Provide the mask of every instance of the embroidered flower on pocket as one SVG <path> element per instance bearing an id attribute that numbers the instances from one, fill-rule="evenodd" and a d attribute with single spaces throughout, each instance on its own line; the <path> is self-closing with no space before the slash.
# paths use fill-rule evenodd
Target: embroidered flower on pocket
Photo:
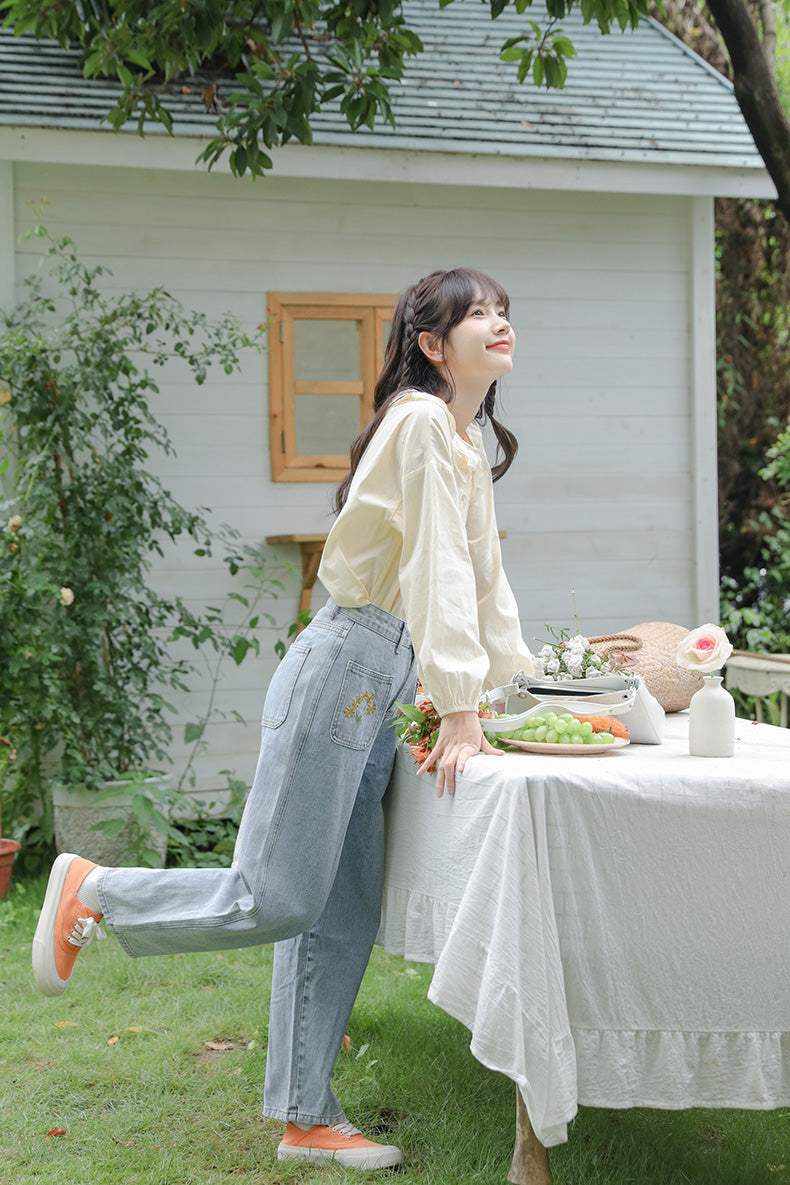
<path id="1" fill-rule="evenodd" d="M 369 691 L 363 691 L 360 695 L 356 696 L 348 706 L 343 709 L 345 717 L 349 719 L 353 718 L 358 721 L 362 720 L 364 714 L 369 715 L 373 714 L 376 708 L 376 704 L 373 694 Z"/>

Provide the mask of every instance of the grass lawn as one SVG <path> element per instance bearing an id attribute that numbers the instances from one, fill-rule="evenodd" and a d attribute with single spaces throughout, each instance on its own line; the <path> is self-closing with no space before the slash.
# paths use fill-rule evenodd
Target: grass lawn
<path id="1" fill-rule="evenodd" d="M 352 1047 L 339 1055 L 334 1086 L 350 1119 L 362 1128 L 404 1148 L 405 1167 L 396 1173 L 362 1173 L 338 1169 L 279 1166 L 275 1152 L 283 1125 L 261 1118 L 271 958 L 269 949 L 139 960 L 129 960 L 111 938 L 81 954 L 73 983 L 61 998 L 47 999 L 35 992 L 30 972 L 30 944 L 45 882 L 16 883 L 0 908 L 0 1185 L 217 1185 L 221 1182 L 261 1185 L 402 1179 L 413 1185 L 489 1185 L 506 1181 L 514 1133 L 515 1089 L 509 1081 L 482 1068 L 469 1053 L 467 1031 L 425 1000 L 431 970 L 375 952 L 348 1030 Z M 601 1110 L 585 1108 L 571 1126 L 569 1143 L 550 1152 L 556 1185 L 790 1185 L 790 1112 Z"/>

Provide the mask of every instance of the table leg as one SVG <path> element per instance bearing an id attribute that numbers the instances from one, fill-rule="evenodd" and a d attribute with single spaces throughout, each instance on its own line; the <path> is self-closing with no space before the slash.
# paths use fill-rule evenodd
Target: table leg
<path id="1" fill-rule="evenodd" d="M 319 543 L 301 543 L 302 561 L 302 588 L 300 596 L 299 614 L 308 613 L 311 608 L 312 590 L 316 580 L 323 550 L 323 542 Z M 300 623 L 297 629 L 297 634 L 304 628 L 304 624 Z"/>
<path id="2" fill-rule="evenodd" d="M 517 1105 L 515 1146 L 512 1163 L 507 1178 L 513 1185 L 552 1185 L 553 1180 L 549 1163 L 548 1151 L 538 1140 L 532 1128 L 520 1090 L 516 1086 Z"/>

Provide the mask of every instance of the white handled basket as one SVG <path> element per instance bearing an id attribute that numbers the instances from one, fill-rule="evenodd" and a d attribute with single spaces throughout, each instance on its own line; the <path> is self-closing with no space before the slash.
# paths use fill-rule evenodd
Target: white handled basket
<path id="1" fill-rule="evenodd" d="M 499 714 L 496 719 L 481 719 L 481 724 L 484 732 L 494 734 L 514 732 L 522 727 L 528 718 L 553 712 L 558 715 L 591 716 L 603 714 L 620 715 L 629 712 L 634 704 L 637 692 L 637 680 L 632 685 L 620 690 L 605 691 L 579 695 L 554 693 L 562 685 L 556 684 L 541 698 L 539 690 L 527 691 L 515 682 L 503 687 L 498 687 L 485 693 L 484 698 L 490 709 Z"/>

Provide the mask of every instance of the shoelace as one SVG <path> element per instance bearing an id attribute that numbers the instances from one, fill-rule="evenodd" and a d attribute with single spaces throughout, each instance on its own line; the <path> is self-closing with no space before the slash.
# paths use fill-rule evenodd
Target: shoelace
<path id="1" fill-rule="evenodd" d="M 68 943 L 82 949 L 86 947 L 96 937 L 100 940 L 104 940 L 106 936 L 99 923 L 92 917 L 86 918 L 79 916 L 76 921 L 67 940 Z"/>
<path id="2" fill-rule="evenodd" d="M 331 1130 L 349 1139 L 353 1136 L 362 1134 L 352 1123 L 346 1121 L 346 1122 L 338 1124 L 332 1126 Z"/>

